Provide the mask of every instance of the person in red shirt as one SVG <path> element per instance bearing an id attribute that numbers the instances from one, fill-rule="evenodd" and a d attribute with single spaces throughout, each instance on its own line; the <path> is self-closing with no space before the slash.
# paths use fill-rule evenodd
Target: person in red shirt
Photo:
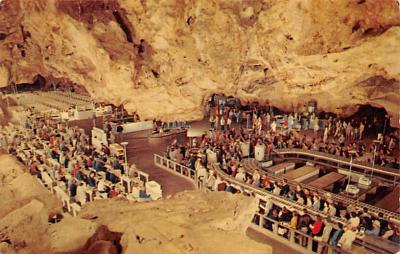
<path id="1" fill-rule="evenodd" d="M 52 147 L 55 143 L 55 139 L 56 140 L 54 136 L 52 136 L 49 138 L 49 142 Z"/>
<path id="2" fill-rule="evenodd" d="M 267 175 L 264 175 L 262 182 L 260 187 L 263 188 L 267 187 L 267 185 L 268 187 L 270 183 L 269 178 Z"/>
<path id="3" fill-rule="evenodd" d="M 118 196 L 119 195 L 119 191 L 114 187 L 116 186 L 113 186 L 109 193 L 110 198 L 114 198 Z"/>
<path id="4" fill-rule="evenodd" d="M 311 225 L 310 224 L 311 232 L 312 236 L 317 236 L 321 234 L 323 226 L 323 224 L 322 220 L 320 216 L 317 216 L 317 218 L 315 222 Z"/>
<path id="5" fill-rule="evenodd" d="M 80 168 L 78 163 L 77 162 L 74 166 L 73 172 L 74 178 L 77 178 L 77 174 Z"/>

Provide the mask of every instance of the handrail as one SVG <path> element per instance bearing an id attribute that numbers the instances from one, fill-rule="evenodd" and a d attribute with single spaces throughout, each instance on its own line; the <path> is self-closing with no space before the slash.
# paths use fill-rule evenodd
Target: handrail
<path id="1" fill-rule="evenodd" d="M 268 197 L 269 200 L 273 200 L 286 206 L 295 208 L 301 210 L 304 208 L 311 212 L 312 215 L 319 215 L 323 217 L 327 216 L 323 214 L 322 215 L 321 211 L 317 211 L 311 207 L 307 207 L 295 201 L 279 195 L 271 193 L 261 188 L 245 183 L 234 178 L 223 171 L 218 166 L 214 165 L 213 169 L 221 178 L 223 180 L 232 184 L 239 186 L 245 190 L 251 193 L 255 193 L 261 197 Z M 166 169 L 174 169 L 167 165 L 174 164 L 180 165 L 179 163 L 175 162 L 164 157 L 156 154 L 154 154 L 155 159 L 154 161 L 157 166 L 162 167 Z M 333 218 L 338 222 L 344 224 L 345 220 L 338 217 Z M 192 171 L 195 171 L 182 165 L 181 166 Z M 167 164 L 165 165 L 163 161 Z"/>
<path id="2" fill-rule="evenodd" d="M 306 208 L 310 214 L 315 216 L 318 215 L 322 217 L 327 217 L 322 212 L 311 207 L 307 207 L 302 204 L 300 204 L 295 201 L 269 192 L 265 190 L 260 188 L 240 181 L 227 174 L 216 165 L 213 165 L 214 170 L 221 179 L 231 184 L 234 184 L 240 187 L 244 191 L 248 191 L 246 192 L 254 195 L 254 196 L 258 195 L 258 199 L 266 201 L 266 196 L 268 200 L 277 205 L 281 204 L 284 206 L 291 207 L 300 210 Z M 196 171 L 192 169 L 154 153 L 154 161 L 155 165 L 168 170 L 171 170 L 176 173 L 197 183 Z M 346 221 L 342 218 L 336 217 L 332 217 L 331 220 L 342 224 L 346 224 Z M 358 245 L 363 245 L 364 243 L 362 239 L 357 239 Z M 348 253 L 343 250 L 335 248 L 336 251 L 340 250 L 339 254 L 340 253 Z M 186 174 L 183 170 L 184 168 L 190 174 Z M 181 167 L 179 170 L 179 166 Z"/>
<path id="3" fill-rule="evenodd" d="M 272 151 L 279 155 L 293 154 L 298 155 L 303 155 L 323 159 L 342 164 L 350 166 L 353 168 L 357 168 L 370 171 L 374 171 L 374 173 L 379 173 L 396 177 L 400 177 L 400 173 L 390 172 L 387 168 L 380 166 L 375 166 L 373 167 L 364 163 L 359 162 L 353 160 L 351 164 L 350 164 L 350 160 L 349 158 L 333 155 L 317 151 L 311 151 L 302 149 L 294 148 L 289 149 L 275 149 Z M 396 170 L 399 172 L 399 169 L 394 169 Z"/>
<path id="4" fill-rule="evenodd" d="M 339 254 L 351 254 L 351 252 L 345 250 L 329 244 L 319 239 L 314 238 L 310 235 L 308 235 L 301 231 L 291 227 L 286 224 L 272 219 L 267 217 L 263 214 L 257 212 L 254 216 L 252 221 L 251 228 L 264 234 L 271 234 L 281 242 L 285 244 L 288 242 L 292 244 L 291 246 L 297 250 L 303 253 L 322 253 L 323 248 L 329 250 L 324 253 L 331 253 L 334 251 Z M 279 227 L 288 230 L 283 234 L 279 234 Z M 313 250 L 313 242 L 317 245 L 316 251 Z M 268 228 L 264 226 L 270 224 Z M 303 241 L 304 245 L 301 245 Z"/>
<path id="5" fill-rule="evenodd" d="M 340 202 L 346 205 L 354 204 L 354 201 L 357 205 L 362 208 L 366 208 L 371 212 L 375 213 L 376 216 L 381 211 L 384 215 L 392 217 L 399 221 L 400 221 L 400 215 L 397 213 L 371 205 L 361 202 L 357 200 L 355 201 L 342 196 L 320 189 L 314 187 L 307 184 L 297 182 L 290 179 L 284 177 L 280 177 L 272 174 L 268 174 L 268 176 L 271 180 L 276 181 L 282 181 L 284 178 L 290 186 L 294 186 L 299 185 L 305 188 L 315 192 L 319 194 L 321 196 L 325 196 L 325 197 L 329 195 L 329 198 L 337 202 Z M 257 168 L 260 174 L 263 174 L 268 173 L 259 168 Z"/>

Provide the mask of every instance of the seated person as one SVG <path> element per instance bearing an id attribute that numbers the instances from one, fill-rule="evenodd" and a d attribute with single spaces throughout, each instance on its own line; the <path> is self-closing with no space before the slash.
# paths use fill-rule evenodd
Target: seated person
<path id="1" fill-rule="evenodd" d="M 118 196 L 120 194 L 119 190 L 114 187 L 116 186 L 112 186 L 111 190 L 109 191 L 108 195 L 110 198 L 114 198 Z"/>
<path id="2" fill-rule="evenodd" d="M 71 193 L 69 193 L 71 197 L 75 197 L 77 193 L 77 188 L 76 181 L 74 180 L 72 180 L 69 185 L 69 192 Z"/>
<path id="3" fill-rule="evenodd" d="M 95 177 L 96 179 L 96 174 L 95 172 L 91 172 L 87 180 L 87 184 L 91 187 L 96 187 L 96 182 Z"/>

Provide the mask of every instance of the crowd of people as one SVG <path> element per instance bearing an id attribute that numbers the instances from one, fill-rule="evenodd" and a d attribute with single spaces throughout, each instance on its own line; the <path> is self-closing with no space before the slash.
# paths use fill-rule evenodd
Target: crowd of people
<path id="1" fill-rule="evenodd" d="M 23 125 L 11 125 L 4 129 L 1 138 L 3 147 L 8 148 L 8 153 L 14 155 L 22 162 L 28 165 L 30 173 L 43 180 L 43 174 L 48 174 L 54 181 L 55 185 L 59 186 L 70 196 L 72 200 L 82 205 L 87 202 L 87 195 L 88 191 L 93 193 L 93 198 L 112 198 L 120 196 L 127 196 L 126 190 L 120 181 L 121 176 L 127 173 L 130 178 L 137 177 L 137 169 L 135 165 L 128 167 L 123 162 L 123 157 L 112 154 L 109 147 L 103 144 L 99 148 L 90 144 L 89 136 L 84 133 L 84 130 L 77 127 L 69 127 L 65 124 L 58 121 L 43 116 L 37 119 L 33 116 L 27 118 Z M 143 185 L 139 185 L 141 198 L 148 198 Z"/>
<path id="2" fill-rule="evenodd" d="M 382 214 L 372 214 L 366 209 L 362 210 L 333 201 L 329 196 L 323 197 L 316 193 L 300 186 L 291 186 L 285 180 L 279 181 L 271 180 L 267 174 L 262 175 L 256 171 L 251 174 L 244 169 L 242 160 L 247 157 L 254 157 L 254 150 L 257 145 L 265 145 L 265 160 L 270 160 L 274 149 L 289 148 L 297 148 L 322 152 L 348 158 L 352 156 L 357 160 L 385 167 L 389 170 L 399 170 L 399 162 L 396 156 L 398 139 L 395 135 L 381 135 L 378 141 L 368 143 L 364 137 L 366 125 L 365 121 L 345 120 L 331 116 L 327 119 L 320 121 L 315 113 L 298 114 L 294 113 L 276 117 L 273 112 L 264 108 L 253 107 L 246 110 L 241 110 L 239 104 L 227 105 L 215 103 L 208 107 L 210 130 L 198 140 L 191 143 L 179 144 L 176 139 L 167 148 L 165 156 L 196 171 L 198 179 L 208 189 L 215 191 L 241 192 L 241 189 L 221 179 L 212 169 L 210 165 L 217 163 L 224 172 L 238 180 L 291 200 L 303 206 L 306 210 L 300 211 L 294 211 L 271 204 L 269 208 L 263 211 L 267 217 L 285 223 L 310 235 L 321 237 L 328 243 L 335 244 L 340 243 L 345 248 L 349 249 L 356 235 L 372 235 L 400 243 L 400 228 L 391 223 L 389 218 L 384 218 Z M 307 210 L 312 210 L 325 215 L 324 219 L 316 217 L 312 220 Z M 335 223 L 330 219 L 336 217 L 347 223 Z M 244 142 L 249 144 L 247 152 L 243 147 Z"/>
<path id="3" fill-rule="evenodd" d="M 398 135 L 380 135 L 379 140 L 367 142 L 364 138 L 366 129 L 375 129 L 373 125 L 366 123 L 366 119 L 354 120 L 346 120 L 331 115 L 324 119 L 320 119 L 315 112 L 292 113 L 275 116 L 273 107 L 267 106 L 262 107 L 254 105 L 246 110 L 241 110 L 239 104 L 228 105 L 222 100 L 218 102 L 213 102 L 209 108 L 210 122 L 210 128 L 214 130 L 212 135 L 218 136 L 216 140 L 219 146 L 222 142 L 228 145 L 236 141 L 250 141 L 250 144 L 254 146 L 257 142 L 261 142 L 267 145 L 269 151 L 275 148 L 297 148 L 320 151 L 339 156 L 350 158 L 350 151 L 355 151 L 355 156 L 358 160 L 370 163 L 376 165 L 380 165 L 392 169 L 399 169 L 399 161 L 395 154 L 395 150 L 398 149 Z M 308 130 L 314 131 L 311 136 Z M 253 131 L 248 132 L 249 128 Z M 236 152 L 240 155 L 240 151 Z"/>

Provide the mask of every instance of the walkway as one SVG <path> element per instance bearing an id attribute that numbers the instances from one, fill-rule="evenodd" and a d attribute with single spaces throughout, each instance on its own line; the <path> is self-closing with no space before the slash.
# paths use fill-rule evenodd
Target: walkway
<path id="1" fill-rule="evenodd" d="M 128 142 L 127 151 L 128 163 L 135 163 L 139 169 L 149 174 L 151 179 L 157 182 L 161 185 L 163 193 L 163 198 L 186 190 L 194 190 L 194 185 L 189 181 L 181 177 L 155 166 L 153 162 L 155 153 L 160 154 L 164 154 L 167 145 L 171 143 L 174 138 L 184 139 L 184 135 L 181 134 L 179 138 L 174 135 L 161 138 L 148 138 L 150 131 L 143 131 L 134 133 L 124 134 L 123 140 Z M 70 126 L 78 126 L 84 129 L 86 133 L 90 135 L 90 132 L 93 126 L 93 120 L 91 119 L 75 121 L 68 122 Z M 102 118 L 96 118 L 96 126 L 101 128 L 102 124 Z"/>

